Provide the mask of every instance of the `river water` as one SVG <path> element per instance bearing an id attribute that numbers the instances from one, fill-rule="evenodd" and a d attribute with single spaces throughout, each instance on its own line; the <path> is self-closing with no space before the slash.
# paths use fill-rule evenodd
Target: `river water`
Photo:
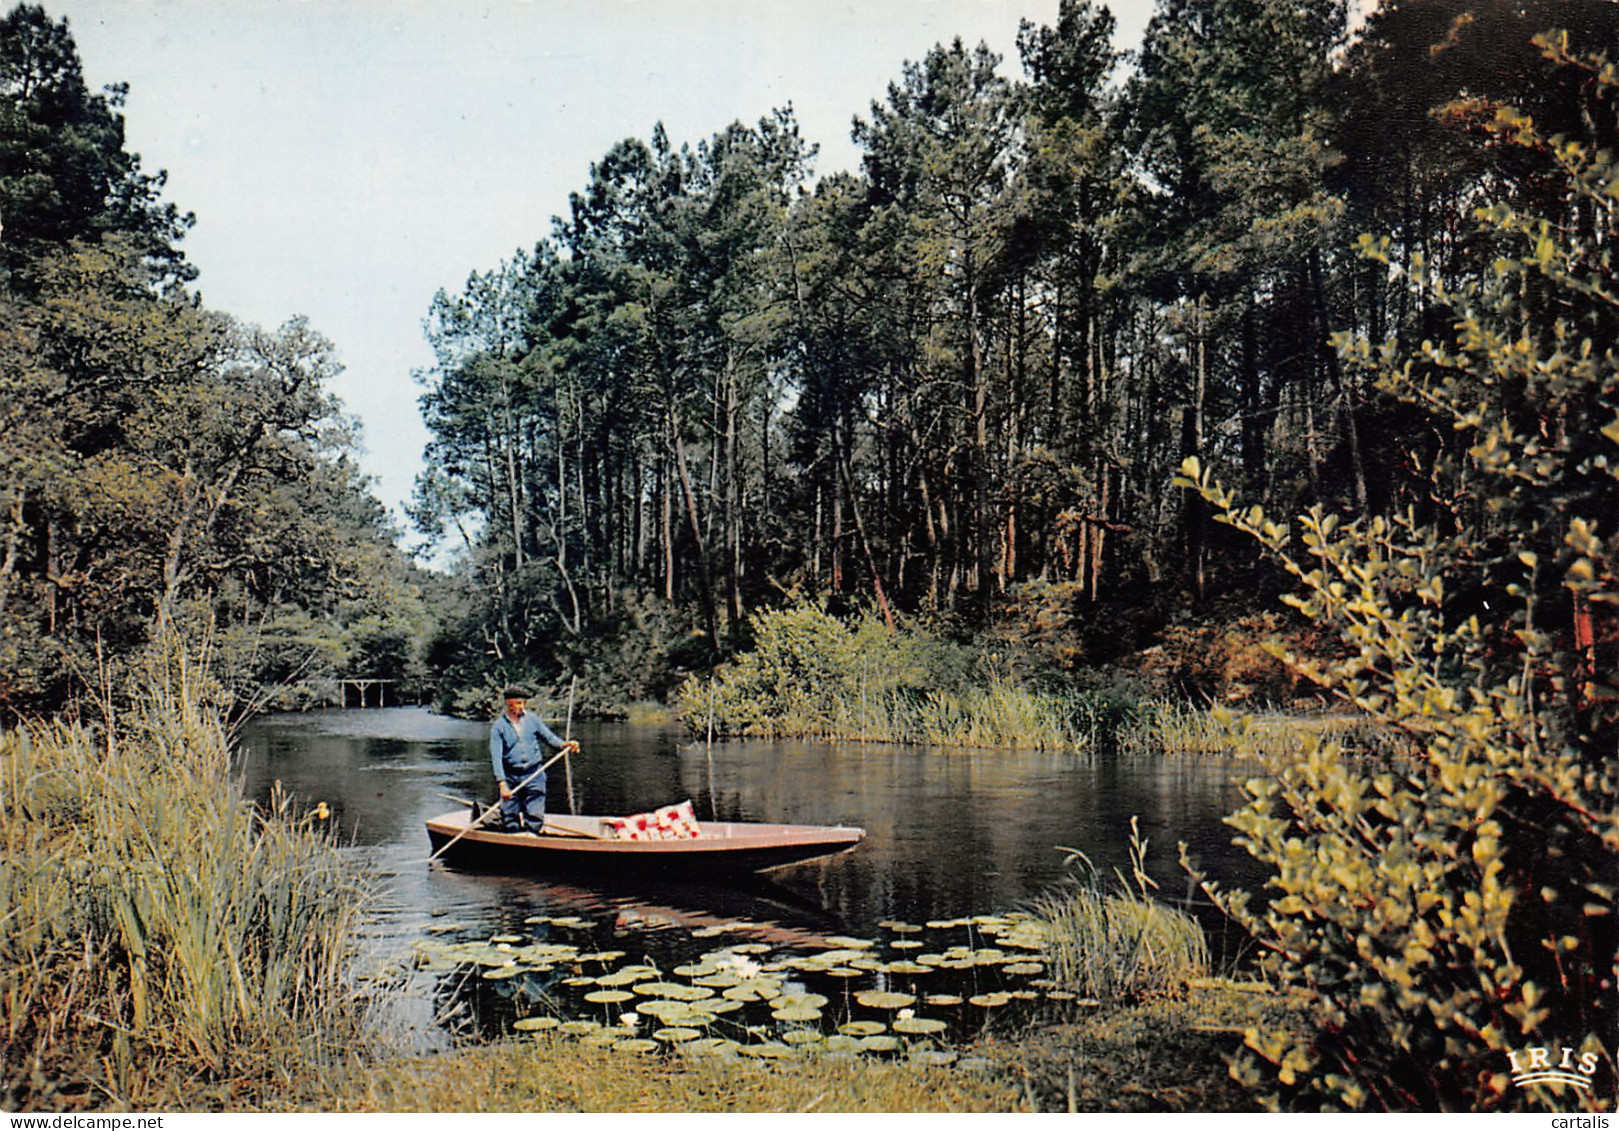
<path id="1" fill-rule="evenodd" d="M 667 970 L 713 948 L 715 935 L 782 950 L 820 945 L 827 936 L 875 939 L 896 921 L 919 924 L 1015 911 L 1073 879 L 1075 849 L 1105 875 L 1128 870 L 1132 816 L 1148 843 L 1147 867 L 1166 899 L 1186 902 L 1204 923 L 1217 961 L 1241 957 L 1231 930 L 1200 901 L 1178 861 L 1178 840 L 1205 871 L 1228 886 L 1256 886 L 1261 877 L 1220 820 L 1242 803 L 1240 784 L 1255 767 L 1228 758 L 951 750 L 812 742 L 726 742 L 707 748 L 673 729 L 633 724 L 574 724 L 581 752 L 550 771 L 550 809 L 568 812 L 569 772 L 575 812 L 627 814 L 690 798 L 700 819 L 862 826 L 868 838 L 850 854 L 775 871 L 755 882 L 551 877 L 471 871 L 430 859 L 424 821 L 474 798 L 487 804 L 494 795 L 485 724 L 449 719 L 416 707 L 326 711 L 261 717 L 244 728 L 238 766 L 249 796 L 266 801 L 277 783 L 304 808 L 326 801 L 345 851 L 383 882 L 368 928 L 378 961 L 420 963 L 424 941 L 502 936 L 614 949 Z M 519 986 L 448 980 L 441 973 L 412 977 L 400 1023 L 415 1028 L 426 1045 L 449 1030 L 496 1032 L 527 1011 Z M 554 1008 L 560 990 L 549 982 L 531 994 Z"/>

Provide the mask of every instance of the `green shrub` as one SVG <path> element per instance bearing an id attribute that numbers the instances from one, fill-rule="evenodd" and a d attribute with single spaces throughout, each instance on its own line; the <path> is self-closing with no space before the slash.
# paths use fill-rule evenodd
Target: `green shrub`
<path id="1" fill-rule="evenodd" d="M 752 624 L 755 647 L 709 677 L 693 675 L 679 688 L 676 711 L 691 733 L 769 737 L 803 737 L 977 748 L 1073 748 L 1089 744 L 1094 715 L 1085 696 L 1022 687 L 1003 671 L 994 654 L 978 654 L 916 629 L 892 630 L 870 614 L 848 625 L 809 603 L 757 613 Z"/>
<path id="2" fill-rule="evenodd" d="M 1527 119 L 1502 111 L 1495 136 L 1554 161 L 1573 205 L 1558 216 L 1594 219 L 1584 232 L 1500 206 L 1479 210 L 1481 237 L 1505 249 L 1492 276 L 1455 291 L 1426 274 L 1413 282 L 1456 313 L 1453 340 L 1406 358 L 1397 345 L 1344 340 L 1344 356 L 1374 373 L 1383 389 L 1430 410 L 1463 444 L 1435 464 L 1433 497 L 1458 501 L 1428 522 L 1407 514 L 1343 523 L 1317 509 L 1295 533 L 1238 504 L 1196 460 L 1183 467 L 1184 482 L 1278 556 L 1301 590 L 1287 600 L 1313 622 L 1336 630 L 1350 650 L 1341 663 L 1294 662 L 1308 677 L 1419 744 L 1422 754 L 1393 770 L 1375 770 L 1343 756 L 1329 741 L 1271 761 L 1271 777 L 1250 782 L 1251 804 L 1230 819 L 1252 854 L 1275 869 L 1264 908 L 1239 895 L 1215 895 L 1264 947 L 1275 979 L 1311 1000 L 1314 1030 L 1252 1029 L 1233 1071 L 1278 1105 L 1430 1110 L 1587 1107 L 1611 1104 L 1616 1024 L 1615 850 L 1619 844 L 1613 651 L 1619 595 L 1619 305 L 1610 250 L 1619 162 L 1560 139 L 1541 139 Z M 1597 1056 L 1598 1088 L 1514 1084 L 1509 1053 L 1535 1046 Z M 1604 60 L 1572 60 L 1561 42 L 1545 39 L 1547 55 L 1581 71 L 1610 129 L 1619 82 Z"/>

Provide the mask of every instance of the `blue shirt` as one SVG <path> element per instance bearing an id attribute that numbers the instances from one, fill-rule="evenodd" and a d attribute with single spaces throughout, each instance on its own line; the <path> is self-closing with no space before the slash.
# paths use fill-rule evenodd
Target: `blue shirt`
<path id="1" fill-rule="evenodd" d="M 535 714 L 526 710 L 515 725 L 504 712 L 491 728 L 490 749 L 493 770 L 497 781 L 506 781 L 514 788 L 542 764 L 541 742 L 553 750 L 560 750 L 566 744 Z M 538 791 L 544 789 L 544 778 L 542 774 L 529 787 Z"/>

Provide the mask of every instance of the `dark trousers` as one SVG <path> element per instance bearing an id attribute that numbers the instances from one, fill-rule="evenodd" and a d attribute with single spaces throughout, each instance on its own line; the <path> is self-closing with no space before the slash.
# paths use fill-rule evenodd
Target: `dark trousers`
<path id="1" fill-rule="evenodd" d="M 512 797 L 501 800 L 499 815 L 502 828 L 509 831 L 529 830 L 538 833 L 543 826 L 546 804 L 546 789 L 543 778 L 513 793 Z"/>

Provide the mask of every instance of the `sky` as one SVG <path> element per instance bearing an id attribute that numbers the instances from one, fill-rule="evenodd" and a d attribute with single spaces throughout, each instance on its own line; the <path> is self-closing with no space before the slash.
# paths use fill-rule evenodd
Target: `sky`
<path id="1" fill-rule="evenodd" d="M 903 64 L 958 36 L 971 46 L 983 41 L 1003 57 L 1003 74 L 1019 75 L 1016 36 L 1020 22 L 1055 23 L 1057 0 L 41 0 L 52 18 L 67 17 L 91 88 L 127 81 L 126 144 L 148 171 L 167 171 L 166 198 L 198 221 L 183 243 L 206 306 L 270 328 L 300 314 L 333 344 L 345 370 L 331 387 L 361 424 L 361 466 L 400 525 L 429 435 L 418 413 L 416 373 L 433 363 L 421 327 L 436 291 L 460 292 L 471 272 L 488 270 L 551 233 L 551 217 L 566 214 L 569 194 L 586 186 L 590 166 L 624 137 L 648 138 L 661 121 L 675 145 L 702 142 L 735 120 L 753 123 L 791 102 L 805 138 L 820 147 L 817 175 L 859 167 L 848 127 L 900 77 Z M 1153 0 L 1112 0 L 1121 48 L 1138 46 Z"/>

